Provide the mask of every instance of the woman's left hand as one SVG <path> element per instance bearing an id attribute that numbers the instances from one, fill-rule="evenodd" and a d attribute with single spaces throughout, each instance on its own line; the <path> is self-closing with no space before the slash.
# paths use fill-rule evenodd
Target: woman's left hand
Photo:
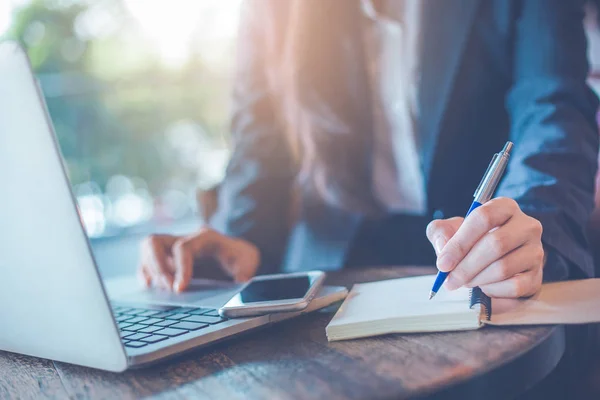
<path id="1" fill-rule="evenodd" d="M 542 226 L 540 222 L 522 212 L 519 206 L 514 200 L 502 197 L 491 200 L 475 210 L 465 219 L 457 217 L 444 220 L 434 220 L 427 226 L 427 237 L 434 247 L 438 257 L 437 266 L 440 271 L 450 272 L 444 284 L 450 291 L 462 286 L 471 287 L 479 286 L 483 292 L 492 297 L 506 297 L 515 298 L 533 295 L 541 288 L 544 263 L 544 251 L 541 240 Z"/>

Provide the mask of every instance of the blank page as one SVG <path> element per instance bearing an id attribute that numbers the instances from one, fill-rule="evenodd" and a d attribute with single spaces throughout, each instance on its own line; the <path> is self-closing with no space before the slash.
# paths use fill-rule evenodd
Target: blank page
<path id="1" fill-rule="evenodd" d="M 438 331 L 462 329 L 476 329 L 479 325 L 479 307 L 469 308 L 469 289 L 463 288 L 450 292 L 442 288 L 435 298 L 429 301 L 428 296 L 435 278 L 435 274 L 417 277 L 396 279 L 354 285 L 347 298 L 327 327 L 327 334 L 330 340 L 339 340 L 352 337 L 358 337 L 395 332 L 411 332 Z"/>

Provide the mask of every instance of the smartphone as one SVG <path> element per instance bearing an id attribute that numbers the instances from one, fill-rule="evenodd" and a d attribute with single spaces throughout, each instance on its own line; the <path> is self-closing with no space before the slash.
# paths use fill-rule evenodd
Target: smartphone
<path id="1" fill-rule="evenodd" d="M 307 307 L 312 299 L 321 287 L 325 278 L 325 273 L 321 271 L 309 271 L 298 273 L 266 275 L 255 277 L 242 287 L 240 291 L 218 310 L 221 316 L 231 318 L 248 317 L 280 312 L 300 311 Z"/>

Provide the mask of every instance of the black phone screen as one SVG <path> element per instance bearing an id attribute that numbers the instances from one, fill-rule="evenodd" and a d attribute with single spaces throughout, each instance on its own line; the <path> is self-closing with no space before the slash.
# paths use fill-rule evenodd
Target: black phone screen
<path id="1" fill-rule="evenodd" d="M 264 280 L 256 280 L 249 283 L 238 295 L 238 300 L 245 304 L 249 303 L 275 301 L 303 298 L 311 287 L 312 283 L 312 279 L 307 276 L 302 276 L 298 277 L 294 277 L 274 279 Z"/>

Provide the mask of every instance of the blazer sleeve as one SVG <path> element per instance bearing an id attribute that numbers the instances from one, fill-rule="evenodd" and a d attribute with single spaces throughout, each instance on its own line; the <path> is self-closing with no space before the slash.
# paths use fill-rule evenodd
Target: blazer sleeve
<path id="1" fill-rule="evenodd" d="M 269 18 L 277 17 L 269 15 L 268 1 L 246 1 L 242 7 L 233 93 L 231 131 L 233 150 L 224 180 L 220 186 L 217 209 L 210 222 L 211 226 L 222 233 L 250 241 L 259 248 L 261 255 L 260 273 L 271 273 L 278 271 L 287 240 L 291 188 L 295 174 L 287 143 L 274 106 L 276 101 L 268 83 L 266 62 Z"/>
<path id="2" fill-rule="evenodd" d="M 514 198 L 526 213 L 540 220 L 544 230 L 542 238 L 548 259 L 544 273 L 544 280 L 552 280 L 593 276 L 594 269 L 585 230 L 594 204 L 594 184 L 597 167 L 599 141 L 595 117 L 599 101 L 586 83 L 588 68 L 586 49 L 587 45 L 583 27 L 583 2 L 579 0 L 528 0 L 521 2 L 515 28 L 513 72 L 513 86 L 507 98 L 507 109 L 511 118 L 511 138 L 516 143 L 506 175 L 498 191 L 498 195 Z"/>

